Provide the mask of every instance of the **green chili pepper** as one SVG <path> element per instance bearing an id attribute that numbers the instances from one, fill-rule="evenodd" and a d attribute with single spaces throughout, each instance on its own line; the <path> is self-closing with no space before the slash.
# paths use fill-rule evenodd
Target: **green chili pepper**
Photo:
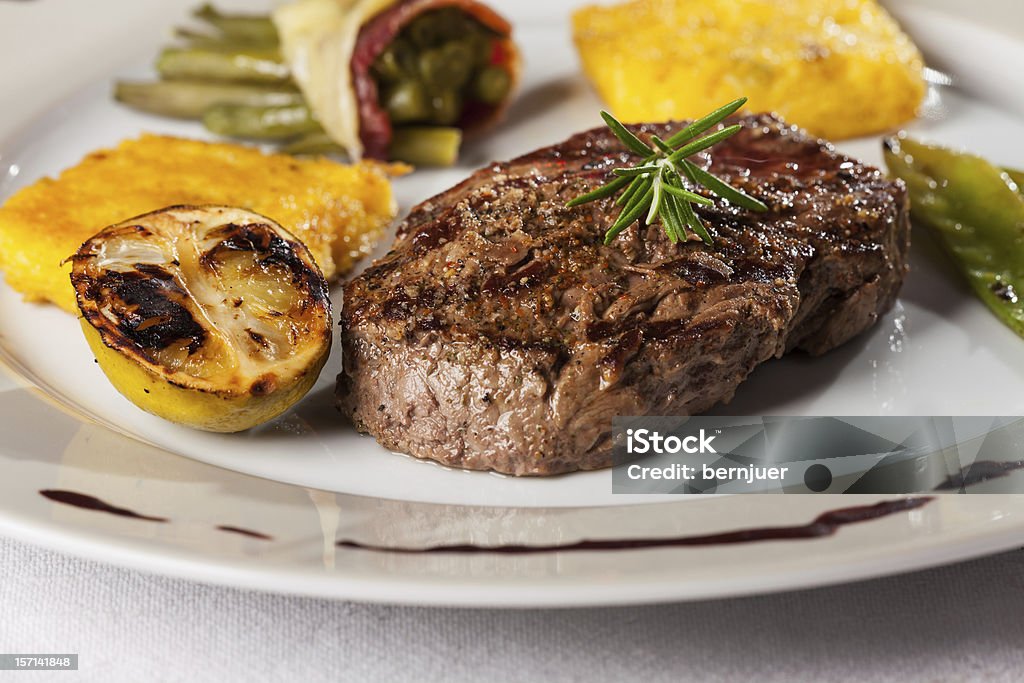
<path id="1" fill-rule="evenodd" d="M 911 216 L 915 222 L 931 231 L 965 275 L 974 292 L 1002 321 L 1019 335 L 1024 336 L 1024 270 L 1024 197 L 1014 185 L 1014 172 L 1001 169 L 979 157 L 903 138 L 891 138 L 885 142 L 885 156 L 890 172 L 906 181 L 911 199 Z"/>

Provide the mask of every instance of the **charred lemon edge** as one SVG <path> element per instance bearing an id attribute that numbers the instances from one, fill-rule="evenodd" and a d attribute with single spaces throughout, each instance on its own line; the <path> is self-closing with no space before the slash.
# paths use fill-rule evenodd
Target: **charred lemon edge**
<path id="1" fill-rule="evenodd" d="M 229 391 L 218 391 L 178 384 L 107 345 L 96 328 L 82 317 L 80 322 L 87 341 L 106 377 L 116 389 L 138 407 L 161 418 L 207 431 L 230 433 L 243 431 L 272 419 L 287 411 L 314 386 L 329 356 L 330 348 L 329 344 L 318 360 L 284 388 L 262 395 L 246 394 Z"/>
<path id="2" fill-rule="evenodd" d="M 138 407 L 167 420 L 214 432 L 239 432 L 265 422 L 285 412 L 313 387 L 329 357 L 333 340 L 333 312 L 327 284 L 319 267 L 304 244 L 274 220 L 250 210 L 245 211 L 261 218 L 284 235 L 304 265 L 317 275 L 315 304 L 322 309 L 326 320 L 318 353 L 309 352 L 310 363 L 300 364 L 293 359 L 287 364 L 295 368 L 283 375 L 272 372 L 264 373 L 246 387 L 217 387 L 212 381 L 178 372 L 173 372 L 147 358 L 135 343 L 99 314 L 95 300 L 84 295 L 91 279 L 77 276 L 74 265 L 91 256 L 82 252 L 106 231 L 165 212 L 211 209 L 239 209 L 221 205 L 174 205 L 132 217 L 104 228 L 85 241 L 66 261 L 73 264 L 70 277 L 80 315 L 79 320 L 88 344 L 105 375 L 115 388 Z"/>

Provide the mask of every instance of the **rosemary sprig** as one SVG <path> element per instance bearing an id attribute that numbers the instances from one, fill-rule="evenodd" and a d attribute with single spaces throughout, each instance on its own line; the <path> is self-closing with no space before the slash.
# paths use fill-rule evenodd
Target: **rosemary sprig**
<path id="1" fill-rule="evenodd" d="M 723 106 L 693 122 L 666 140 L 651 136 L 653 147 L 644 142 L 610 114 L 602 111 L 601 116 L 613 133 L 629 150 L 643 159 L 637 166 L 613 169 L 615 178 L 603 186 L 570 201 L 566 207 L 573 207 L 620 193 L 615 202 L 623 208 L 603 239 L 607 245 L 620 233 L 635 221 L 641 220 L 648 226 L 659 219 L 670 241 L 674 243 L 688 239 L 688 233 L 695 234 L 707 244 L 712 244 L 712 238 L 694 210 L 694 205 L 712 205 L 711 200 L 687 188 L 684 178 L 694 187 L 702 186 L 719 197 L 744 208 L 759 212 L 767 211 L 766 205 L 691 162 L 687 157 L 706 149 L 732 136 L 741 129 L 741 125 L 732 125 L 702 137 L 696 137 L 718 124 L 745 104 L 748 98 L 740 98 Z"/>

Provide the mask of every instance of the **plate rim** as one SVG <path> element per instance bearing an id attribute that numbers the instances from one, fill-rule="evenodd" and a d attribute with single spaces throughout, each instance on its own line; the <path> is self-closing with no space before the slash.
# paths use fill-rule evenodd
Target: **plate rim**
<path id="1" fill-rule="evenodd" d="M 827 573 L 815 566 L 798 572 L 790 571 L 767 583 L 736 577 L 704 582 L 681 582 L 668 577 L 658 581 L 616 583 L 616 592 L 598 581 L 567 587 L 561 580 L 552 585 L 506 585 L 497 593 L 493 584 L 475 579 L 457 586 L 449 579 L 432 584 L 423 576 L 385 576 L 367 580 L 332 573 L 319 576 L 314 572 L 284 570 L 269 564 L 246 568 L 241 562 L 200 556 L 188 557 L 178 548 L 156 549 L 129 537 L 63 527 L 52 520 L 20 518 L 16 510 L 13 514 L 0 501 L 0 534 L 59 552 L 135 570 L 216 585 L 278 593 L 374 603 L 470 607 L 566 607 L 630 605 L 743 596 L 804 589 L 913 571 L 987 555 L 1024 545 L 1022 520 L 993 527 L 989 532 L 914 549 L 911 553 L 891 553 L 881 558 L 866 556 Z M 66 407 L 60 393 L 56 396 L 12 368 L 3 369 L 41 394 L 30 397 L 85 419 L 75 408 Z M 40 118 L 68 106 L 84 90 L 95 86 L 91 81 L 49 104 Z M 23 120 L 4 139 L 9 143 L 34 126 L 32 120 Z M 114 429 L 115 433 L 139 440 L 137 436 Z M 651 503 L 647 506 L 672 505 L 678 503 Z M 285 487 L 293 485 L 267 478 Z M 100 428 L 112 429 L 101 420 Z"/>
<path id="2" fill-rule="evenodd" d="M 509 607 L 513 609 L 607 607 L 701 601 L 800 591 L 899 575 L 959 563 L 1024 547 L 1024 519 L 984 533 L 928 544 L 914 550 L 838 560 L 824 570 L 819 566 L 759 575 L 755 583 L 746 574 L 715 580 L 684 580 L 672 575 L 636 582 L 580 581 L 578 577 L 561 577 L 555 582 L 504 583 L 498 588 L 493 580 L 472 577 L 448 578 L 384 575 L 369 579 L 341 574 L 289 570 L 285 567 L 247 566 L 240 562 L 148 548 L 127 538 L 89 532 L 70 532 L 53 523 L 19 520 L 0 509 L 0 535 L 63 554 L 149 574 L 239 590 L 362 603 L 484 609 Z M 675 550 L 631 550 L 627 553 L 679 552 Z M 938 494 L 949 501 L 966 498 L 958 494 Z M 815 539 L 791 543 L 815 543 Z"/>

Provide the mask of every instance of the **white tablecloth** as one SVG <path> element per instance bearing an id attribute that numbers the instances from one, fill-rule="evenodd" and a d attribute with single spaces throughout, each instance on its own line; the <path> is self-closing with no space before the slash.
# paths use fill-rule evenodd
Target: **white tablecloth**
<path id="1" fill-rule="evenodd" d="M 79 653 L 79 672 L 0 673 L 0 680 L 217 682 L 250 681 L 476 681 L 645 681 L 867 682 L 972 681 L 1019 683 L 1024 680 L 1024 550 L 944 568 L 830 588 L 744 599 L 630 608 L 510 611 L 375 606 L 262 594 L 158 577 L 84 561 L 0 538 L 0 652 Z"/>

